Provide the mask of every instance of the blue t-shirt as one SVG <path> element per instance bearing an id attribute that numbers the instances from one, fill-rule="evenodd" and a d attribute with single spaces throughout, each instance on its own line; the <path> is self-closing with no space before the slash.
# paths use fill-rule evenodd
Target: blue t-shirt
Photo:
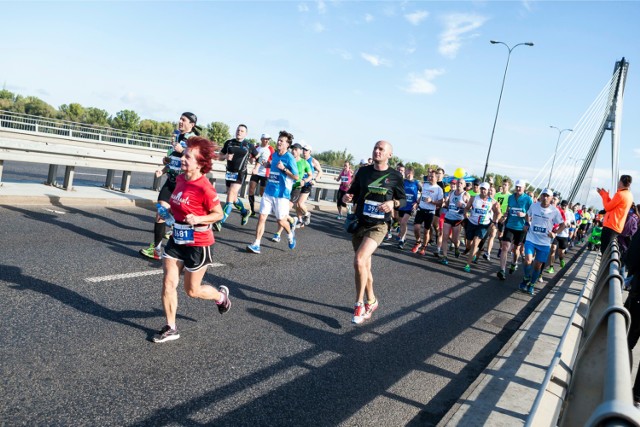
<path id="1" fill-rule="evenodd" d="M 517 213 L 522 212 L 526 214 L 533 203 L 531 197 L 526 194 L 523 194 L 516 199 L 515 194 L 511 194 L 508 199 L 507 214 L 508 216 L 506 224 L 506 228 L 518 231 L 523 230 L 527 219 L 526 216 L 520 218 Z"/>
<path id="2" fill-rule="evenodd" d="M 406 198 L 406 205 L 398 210 L 405 212 L 409 212 L 412 211 L 413 205 L 415 203 L 418 201 L 418 196 L 421 187 L 420 183 L 416 180 L 412 180 L 404 179 L 404 186 Z"/>
<path id="3" fill-rule="evenodd" d="M 270 173 L 264 194 L 277 198 L 284 198 L 289 199 L 292 188 L 295 181 L 277 167 L 281 160 L 285 167 L 295 175 L 299 175 L 296 160 L 290 152 L 287 152 L 281 156 L 276 151 L 272 155 L 272 160 Z"/>

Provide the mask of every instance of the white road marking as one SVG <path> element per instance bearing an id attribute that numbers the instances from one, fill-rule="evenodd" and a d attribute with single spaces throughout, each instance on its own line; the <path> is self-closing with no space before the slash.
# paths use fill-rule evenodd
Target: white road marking
<path id="1" fill-rule="evenodd" d="M 157 270 L 153 270 L 120 274 L 104 276 L 85 278 L 84 280 L 88 282 L 95 283 L 132 278 L 148 276 L 163 274 L 162 268 Z M 210 266 L 215 268 L 224 266 L 224 264 L 218 263 L 214 263 Z"/>

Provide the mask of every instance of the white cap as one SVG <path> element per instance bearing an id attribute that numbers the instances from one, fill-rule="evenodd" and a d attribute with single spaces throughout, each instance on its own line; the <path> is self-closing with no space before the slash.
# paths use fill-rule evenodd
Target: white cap
<path id="1" fill-rule="evenodd" d="M 546 194 L 550 196 L 553 196 L 553 191 L 551 189 L 547 188 L 546 188 L 539 194 L 543 195 L 541 194 Z"/>
<path id="2" fill-rule="evenodd" d="M 303 142 L 302 140 L 303 144 L 302 143 L 303 150 L 311 152 L 312 150 L 311 146 L 308 144 L 304 144 L 304 140 Z"/>
<path id="3" fill-rule="evenodd" d="M 521 179 L 515 181 L 515 187 L 520 187 L 525 188 L 526 186 L 526 181 Z"/>
<path id="4" fill-rule="evenodd" d="M 264 133 L 261 135 L 261 139 L 271 139 L 271 137 L 268 133 Z"/>
<path id="5" fill-rule="evenodd" d="M 484 183 L 481 183 L 479 187 L 482 189 L 483 188 L 488 191 L 490 187 L 490 184 L 486 182 L 482 182 Z"/>

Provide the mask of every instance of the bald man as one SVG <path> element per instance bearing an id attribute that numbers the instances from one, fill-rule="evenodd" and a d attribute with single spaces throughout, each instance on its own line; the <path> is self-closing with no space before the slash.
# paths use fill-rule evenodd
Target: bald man
<path id="1" fill-rule="evenodd" d="M 393 154 L 393 146 L 386 141 L 378 141 L 373 148 L 372 164 L 360 167 L 348 191 L 343 197 L 343 203 L 354 203 L 356 207 L 355 213 L 358 220 L 358 227 L 352 236 L 352 244 L 355 252 L 354 261 L 356 296 L 352 323 L 359 324 L 365 320 L 370 319 L 372 314 L 378 307 L 378 301 L 374 293 L 371 267 L 372 255 L 383 240 L 388 230 L 388 225 L 394 210 L 402 207 L 407 203 L 404 188 L 404 179 L 401 173 L 389 167 L 388 163 Z M 364 300 L 365 292 L 367 297 L 366 303 Z"/>

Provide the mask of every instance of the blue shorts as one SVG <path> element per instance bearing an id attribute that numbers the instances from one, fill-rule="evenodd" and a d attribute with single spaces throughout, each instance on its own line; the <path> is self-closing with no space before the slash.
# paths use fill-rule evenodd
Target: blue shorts
<path id="1" fill-rule="evenodd" d="M 551 247 L 549 246 L 544 246 L 533 243 L 529 241 L 525 241 L 524 250 L 524 255 L 533 255 L 535 252 L 535 261 L 545 264 L 548 260 Z"/>

